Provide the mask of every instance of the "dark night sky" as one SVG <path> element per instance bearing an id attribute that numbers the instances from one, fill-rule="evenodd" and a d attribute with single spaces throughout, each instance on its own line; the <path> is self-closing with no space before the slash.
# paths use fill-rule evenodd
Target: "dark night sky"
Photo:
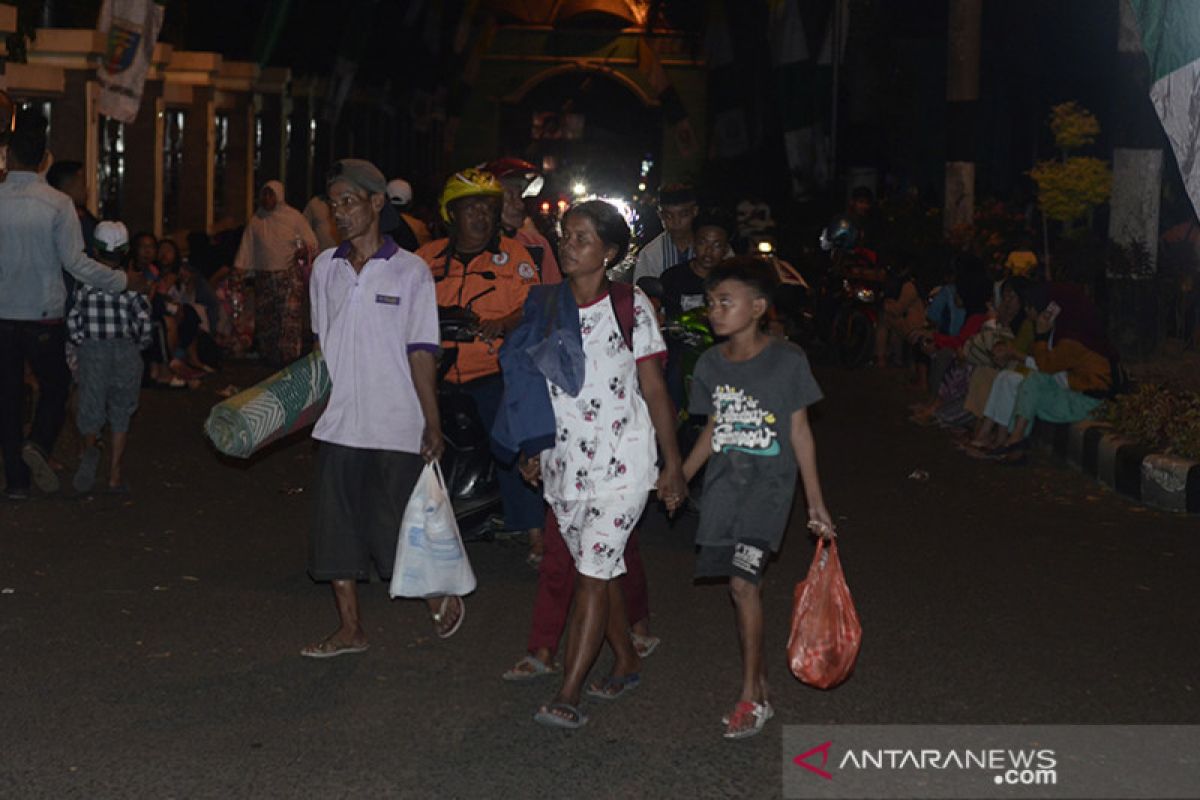
<path id="1" fill-rule="evenodd" d="M 1021 189 L 1024 173 L 1036 158 L 1050 155 L 1050 138 L 1045 123 L 1051 104 L 1074 99 L 1097 114 L 1103 127 L 1110 116 L 1116 33 L 1117 0 L 1006 0 L 984 3 L 978 184 L 980 193 L 1005 196 Z M 940 172 L 944 143 L 946 0 L 852 2 L 852 25 L 844 76 L 851 97 L 844 97 L 841 141 L 847 157 L 910 176 L 911 183 L 931 182 Z M 404 28 L 405 0 L 379 0 L 361 46 L 360 84 L 429 87 L 456 73 L 462 64 L 442 47 L 442 55 L 432 56 L 419 29 Z M 178 0 L 169 6 L 163 40 L 191 49 L 220 51 L 235 59 L 252 59 L 264 13 L 278 0 Z M 327 74 L 331 69 L 353 4 L 347 0 L 292 0 L 291 14 L 271 62 L 290 66 L 296 74 Z M 85 27 L 94 24 L 95 2 L 59 0 L 63 21 Z M 699 30 L 706 4 L 695 0 L 666 4 L 682 24 Z M 728 3 L 733 15 L 745 14 L 750 7 L 740 0 Z M 463 0 L 444 0 L 451 20 Z M 770 78 L 751 69 L 746 72 L 747 83 Z M 816 6 L 804 0 L 805 15 Z"/>

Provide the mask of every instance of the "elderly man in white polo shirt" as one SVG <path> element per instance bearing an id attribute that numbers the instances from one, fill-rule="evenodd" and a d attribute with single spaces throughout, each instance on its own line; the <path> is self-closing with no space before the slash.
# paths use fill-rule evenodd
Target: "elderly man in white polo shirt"
<path id="1" fill-rule="evenodd" d="M 301 650 L 304 657 L 323 658 L 366 651 L 368 644 L 359 613 L 356 581 L 369 580 L 371 564 L 385 581 L 390 577 L 405 506 L 425 462 L 439 458 L 443 449 L 436 398 L 436 355 L 439 339 L 433 277 L 424 262 L 380 233 L 380 216 L 386 204 L 386 181 L 374 164 L 349 158 L 335 163 L 326 186 L 342 245 L 323 252 L 315 262 L 311 281 L 312 323 L 333 382 L 329 401 L 312 434 L 318 441 L 316 515 L 310 538 L 309 571 L 313 579 L 332 583 L 341 626 L 327 638 Z M 446 638 L 458 630 L 466 610 L 460 597 L 445 597 L 428 600 L 437 634 Z"/>

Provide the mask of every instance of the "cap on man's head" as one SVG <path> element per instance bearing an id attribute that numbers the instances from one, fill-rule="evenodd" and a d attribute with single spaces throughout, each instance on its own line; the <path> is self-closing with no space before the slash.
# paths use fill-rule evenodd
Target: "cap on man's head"
<path id="1" fill-rule="evenodd" d="M 387 182 L 382 172 L 373 164 L 367 160 L 349 158 L 340 160 L 334 163 L 327 176 L 327 187 L 338 181 L 344 181 L 369 194 L 386 194 Z"/>
<path id="2" fill-rule="evenodd" d="M 94 231 L 94 240 L 96 249 L 100 252 L 107 255 L 117 255 L 126 251 L 129 246 L 129 234 L 126 226 L 121 221 L 103 221 L 98 223 Z"/>
<path id="3" fill-rule="evenodd" d="M 687 184 L 676 183 L 662 186 L 659 191 L 659 206 L 666 206 L 681 205 L 698 202 L 694 187 Z"/>
<path id="4" fill-rule="evenodd" d="M 386 188 L 386 193 L 389 201 L 394 204 L 401 206 L 407 206 L 412 202 L 413 192 L 410 184 L 403 179 L 397 178 L 388 182 Z"/>

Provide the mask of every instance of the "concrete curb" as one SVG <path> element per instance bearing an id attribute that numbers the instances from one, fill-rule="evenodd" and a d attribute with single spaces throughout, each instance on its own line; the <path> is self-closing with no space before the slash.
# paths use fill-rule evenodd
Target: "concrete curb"
<path id="1" fill-rule="evenodd" d="M 1071 424 L 1057 424 L 1038 422 L 1033 435 L 1034 440 L 1051 450 L 1075 468 L 1093 477 L 1126 497 L 1149 506 L 1172 512 L 1200 513 L 1200 463 L 1155 452 L 1135 442 L 1117 435 L 1107 424 L 1093 421 Z"/>

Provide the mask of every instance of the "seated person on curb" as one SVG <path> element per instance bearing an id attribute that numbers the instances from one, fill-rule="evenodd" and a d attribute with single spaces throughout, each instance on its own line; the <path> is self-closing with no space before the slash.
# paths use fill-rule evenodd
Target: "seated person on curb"
<path id="1" fill-rule="evenodd" d="M 1021 463 L 1024 459 L 1030 433 L 1037 419 L 1055 423 L 1073 423 L 1083 420 L 1102 402 L 1100 398 L 1112 388 L 1112 367 L 1109 344 L 1102 334 L 1085 325 L 1090 309 L 1070 303 L 1071 294 L 1062 294 L 1063 304 L 1053 299 L 1055 286 L 1042 286 L 1030 292 L 1030 304 L 1035 314 L 1035 338 L 1025 363 L 1034 370 L 1023 379 L 995 382 L 988 402 L 987 417 L 1009 432 L 1000 445 L 989 450 L 969 451 L 970 455 L 1007 463 Z M 983 439 L 992 431 L 983 429 L 979 438 Z"/>
<path id="2" fill-rule="evenodd" d="M 452 175 L 446 183 L 440 199 L 441 214 L 451 234 L 421 247 L 416 253 L 429 265 L 434 278 L 438 307 L 460 307 L 478 318 L 478 341 L 466 343 L 442 342 L 444 348 L 457 350 L 455 361 L 444 379 L 458 385 L 473 398 L 484 430 L 492 429 L 504 388 L 497 353 L 501 340 L 520 323 L 523 305 L 530 287 L 540 282 L 531 256 L 522 244 L 500 234 L 500 215 L 503 189 L 492 174 L 471 168 Z M 542 553 L 541 530 L 545 514 L 541 497 L 523 481 L 516 469 L 499 466 L 497 470 L 507 531 L 527 531 L 530 542 L 529 564 L 536 566 Z"/>

